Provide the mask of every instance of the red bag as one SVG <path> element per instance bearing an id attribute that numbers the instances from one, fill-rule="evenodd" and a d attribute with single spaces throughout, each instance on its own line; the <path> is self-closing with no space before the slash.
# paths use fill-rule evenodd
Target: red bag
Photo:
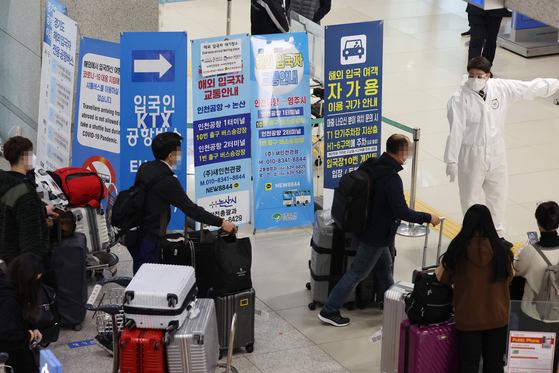
<path id="1" fill-rule="evenodd" d="M 101 178 L 94 172 L 82 168 L 74 167 L 66 167 L 49 173 L 56 182 L 62 189 L 68 198 L 69 203 L 76 206 L 80 206 L 91 205 L 95 208 L 99 206 L 99 202 L 105 197 L 105 185 Z"/>

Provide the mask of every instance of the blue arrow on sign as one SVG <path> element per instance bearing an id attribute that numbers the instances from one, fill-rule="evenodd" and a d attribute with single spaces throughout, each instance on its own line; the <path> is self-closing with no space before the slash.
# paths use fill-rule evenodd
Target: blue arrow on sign
<path id="1" fill-rule="evenodd" d="M 175 82 L 175 50 L 132 50 L 132 82 Z"/>

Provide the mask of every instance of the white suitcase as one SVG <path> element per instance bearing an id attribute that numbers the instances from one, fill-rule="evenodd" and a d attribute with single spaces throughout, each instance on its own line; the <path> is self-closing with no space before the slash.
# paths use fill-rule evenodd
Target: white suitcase
<path id="1" fill-rule="evenodd" d="M 74 216 L 76 223 L 76 227 L 75 232 L 82 233 L 86 236 L 88 251 L 90 253 L 102 251 L 108 251 L 109 247 L 109 235 L 106 222 L 106 217 L 102 207 L 95 209 L 90 206 L 86 206 L 82 207 L 74 207 L 70 208 Z"/>
<path id="2" fill-rule="evenodd" d="M 384 296 L 383 326 L 382 337 L 381 364 L 381 373 L 398 373 L 398 369 L 400 341 L 400 330 L 401 322 L 407 318 L 403 296 L 409 293 L 413 290 L 414 284 L 407 282 L 399 281 L 388 289 Z"/>
<path id="3" fill-rule="evenodd" d="M 218 331 L 217 326 L 216 311 L 213 299 L 198 299 L 195 309 L 200 311 L 198 315 L 192 319 L 188 318 L 185 322 L 176 332 L 173 340 L 167 347 L 166 352 L 168 373 L 214 373 L 218 365 L 219 354 Z"/>
<path id="4" fill-rule="evenodd" d="M 194 268 L 189 266 L 169 265 L 145 263 L 140 268 L 126 289 L 124 295 L 124 311 L 126 319 L 134 321 L 136 327 L 143 329 L 166 329 L 172 325 L 176 330 L 183 324 L 196 300 L 197 291 Z"/>

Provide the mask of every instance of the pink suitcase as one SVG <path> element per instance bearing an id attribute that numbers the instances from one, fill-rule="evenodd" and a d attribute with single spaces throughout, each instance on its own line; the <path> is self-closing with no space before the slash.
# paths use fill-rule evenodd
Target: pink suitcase
<path id="1" fill-rule="evenodd" d="M 398 373 L 447 373 L 459 371 L 459 364 L 458 343 L 457 334 L 453 318 L 444 323 L 420 327 L 415 324 L 410 324 L 408 318 L 401 323 L 399 355 Z"/>

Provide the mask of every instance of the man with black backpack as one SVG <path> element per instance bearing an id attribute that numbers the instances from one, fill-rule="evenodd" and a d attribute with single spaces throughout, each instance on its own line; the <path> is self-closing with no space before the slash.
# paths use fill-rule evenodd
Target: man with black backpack
<path id="1" fill-rule="evenodd" d="M 185 192 L 178 179 L 174 176 L 173 167 L 181 162 L 181 142 L 183 138 L 175 132 L 164 132 L 156 136 L 152 142 L 152 151 L 156 159 L 142 164 L 138 170 L 135 181 L 135 185 L 142 189 L 145 194 L 140 213 L 139 238 L 136 242 L 127 247 L 133 259 L 133 269 L 134 275 L 143 263 L 158 263 L 161 239 L 165 237 L 171 214 L 171 205 L 176 206 L 188 216 L 195 220 L 205 224 L 220 227 L 229 233 L 236 231 L 235 224 L 227 221 L 214 215 L 192 202 Z"/>
<path id="2" fill-rule="evenodd" d="M 402 170 L 402 166 L 411 154 L 411 141 L 404 135 L 394 134 L 387 139 L 386 150 L 379 158 L 372 158 L 363 163 L 359 168 L 368 173 L 374 184 L 372 202 L 369 213 L 372 217 L 371 225 L 364 231 L 355 234 L 360 243 L 354 260 L 351 266 L 331 292 L 318 317 L 322 321 L 335 326 L 349 326 L 350 320 L 341 316 L 340 309 L 351 292 L 363 279 L 367 277 L 374 266 L 380 290 L 383 294 L 394 282 L 391 271 L 392 261 L 389 250 L 389 246 L 394 240 L 396 232 L 401 220 L 421 224 L 426 222 L 436 226 L 441 222 L 438 216 L 409 209 L 404 197 L 402 180 L 397 173 Z M 380 172 L 383 176 L 375 177 Z"/>

